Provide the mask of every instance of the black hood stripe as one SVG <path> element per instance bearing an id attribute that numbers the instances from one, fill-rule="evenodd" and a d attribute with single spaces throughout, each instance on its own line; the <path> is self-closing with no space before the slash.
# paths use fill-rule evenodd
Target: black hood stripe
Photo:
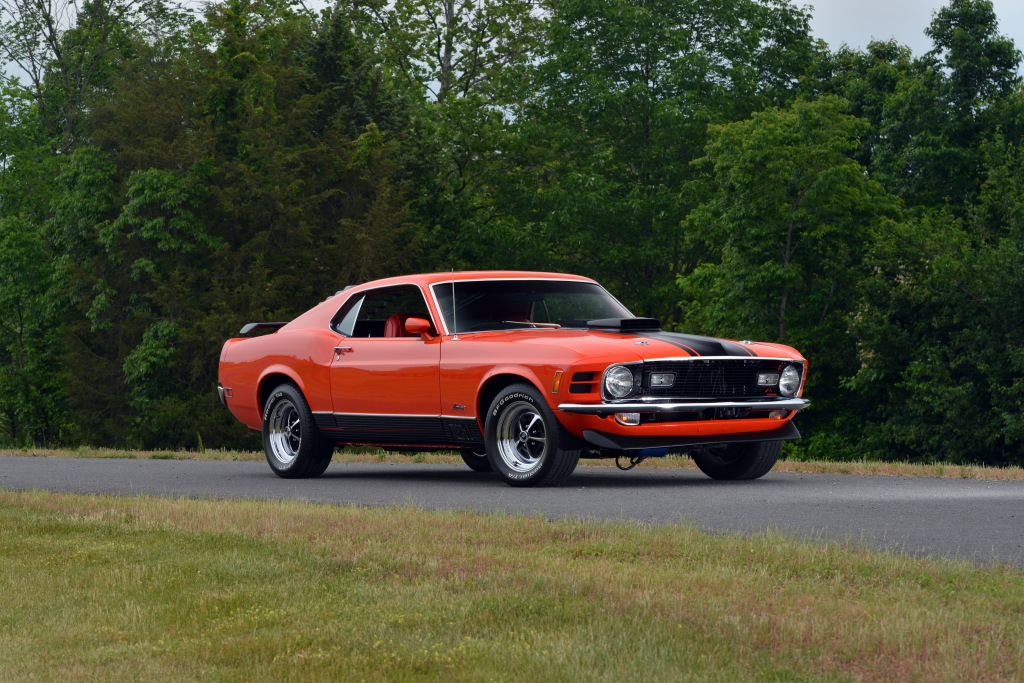
<path id="1" fill-rule="evenodd" d="M 652 332 L 648 333 L 637 333 L 636 335 L 670 344 L 687 351 L 689 353 L 694 356 L 706 355 L 707 354 L 702 354 L 696 349 L 689 345 L 685 344 L 678 340 L 666 337 L 661 333 Z"/>
<path id="2" fill-rule="evenodd" d="M 687 351 L 696 356 L 731 356 L 754 357 L 758 355 L 742 344 L 721 339 L 676 333 L 659 331 L 657 332 L 633 332 L 633 336 L 648 338 L 667 343 Z"/>
<path id="3" fill-rule="evenodd" d="M 727 344 L 734 349 L 738 349 L 743 352 L 748 356 L 753 357 L 758 357 L 757 353 L 744 344 L 731 341 L 727 340 L 719 340 L 723 345 Z"/>
<path id="4" fill-rule="evenodd" d="M 642 333 L 633 333 L 633 336 L 641 337 L 655 340 L 663 342 L 684 350 L 694 356 L 706 355 L 707 354 L 702 354 L 692 347 L 670 338 L 664 338 L 663 333 L 653 332 L 646 332 Z"/>

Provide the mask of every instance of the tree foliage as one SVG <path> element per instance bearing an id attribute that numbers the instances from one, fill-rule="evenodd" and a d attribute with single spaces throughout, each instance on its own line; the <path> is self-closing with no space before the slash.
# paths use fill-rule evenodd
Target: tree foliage
<path id="1" fill-rule="evenodd" d="M 868 435 L 871 451 L 889 456 L 956 462 L 982 461 L 999 464 L 1017 463 L 1024 434 L 1021 408 L 1024 397 L 1024 348 L 1019 335 L 1024 326 L 1024 306 L 1019 295 L 1024 279 L 1024 149 L 998 138 L 984 146 L 986 169 L 979 203 L 971 208 L 967 218 L 959 218 L 948 210 L 928 211 L 879 233 L 867 257 L 869 266 L 851 328 L 857 340 L 860 365 L 849 386 L 875 408 L 867 412 L 880 428 Z"/>
<path id="2" fill-rule="evenodd" d="M 704 161 L 715 184 L 709 200 L 688 216 L 686 236 L 710 257 L 692 273 L 681 278 L 686 325 L 732 338 L 754 338 L 794 345 L 814 361 L 808 392 L 836 385 L 842 377 L 852 372 L 853 344 L 847 333 L 847 314 L 856 300 L 858 277 L 862 269 L 862 247 L 877 227 L 899 218 L 899 202 L 863 173 L 862 167 L 851 157 L 869 124 L 848 114 L 848 102 L 831 95 L 811 102 L 799 101 L 785 109 L 766 109 L 747 120 L 713 127 Z M 816 399 L 817 414 L 828 420 L 834 405 L 827 394 Z"/>
<path id="3" fill-rule="evenodd" d="M 701 156 L 708 124 L 742 118 L 767 105 L 786 101 L 816 49 L 809 35 L 806 14 L 785 3 L 736 0 L 711 4 L 691 1 L 603 2 L 554 0 L 547 4 L 546 36 L 530 74 L 535 86 L 514 112 L 513 137 L 506 152 L 510 168 L 495 189 L 509 215 L 499 216 L 499 253 L 511 254 L 514 265 L 536 263 L 600 277 L 632 302 L 639 312 L 671 321 L 678 317 L 674 303 L 674 274 L 692 269 L 698 257 L 684 249 L 681 224 L 699 194 L 690 162 Z"/>
<path id="4" fill-rule="evenodd" d="M 553 269 L 595 276 L 634 310 L 686 331 L 793 343 L 809 357 L 812 409 L 799 419 L 806 438 L 790 452 L 819 457 L 889 457 L 1021 464 L 1024 405 L 1021 280 L 1024 269 L 1024 101 L 1018 50 L 1002 35 L 990 0 L 950 0 L 925 28 L 934 48 L 921 56 L 892 41 L 830 51 L 810 36 L 808 11 L 782 0 L 612 0 L 345 0 L 319 13 L 285 0 L 219 0 L 193 14 L 170 0 L 94 0 L 64 4 L 40 0 L 0 0 L 0 57 L 11 69 L 0 87 L 0 443 L 157 446 L 253 445 L 212 394 L 220 344 L 246 321 L 290 318 L 346 284 L 404 272 L 459 267 Z"/>

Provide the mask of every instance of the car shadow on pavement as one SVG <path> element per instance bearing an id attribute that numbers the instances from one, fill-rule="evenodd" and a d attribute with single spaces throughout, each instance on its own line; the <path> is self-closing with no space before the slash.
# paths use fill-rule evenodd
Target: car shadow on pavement
<path id="1" fill-rule="evenodd" d="M 583 467 L 578 469 L 557 488 L 561 490 L 582 489 L 639 489 L 691 487 L 759 487 L 784 485 L 790 482 L 784 478 L 774 478 L 769 474 L 765 478 L 749 481 L 722 481 L 714 480 L 694 470 L 642 470 L 621 472 L 611 468 Z M 445 484 L 455 484 L 461 486 L 510 488 L 496 474 L 474 472 L 458 466 L 410 464 L 408 465 L 335 463 L 318 479 L 323 480 L 340 480 L 385 483 L 389 482 Z"/>

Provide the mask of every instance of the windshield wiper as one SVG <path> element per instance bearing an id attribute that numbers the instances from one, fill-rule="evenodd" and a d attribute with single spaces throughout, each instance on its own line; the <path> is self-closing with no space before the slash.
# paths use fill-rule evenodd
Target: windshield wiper
<path id="1" fill-rule="evenodd" d="M 539 328 L 554 329 L 560 329 L 562 325 L 551 323 L 543 323 L 518 320 L 520 321 L 503 320 L 498 322 L 503 324 L 526 325 Z"/>

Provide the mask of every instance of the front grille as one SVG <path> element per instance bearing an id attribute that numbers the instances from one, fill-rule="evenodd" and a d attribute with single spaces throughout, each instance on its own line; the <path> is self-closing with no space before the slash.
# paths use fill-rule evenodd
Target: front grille
<path id="1" fill-rule="evenodd" d="M 642 388 L 639 396 L 663 398 L 758 398 L 777 396 L 778 386 L 758 386 L 758 373 L 779 373 L 788 364 L 784 361 L 752 358 L 720 359 L 695 359 L 682 361 L 650 361 L 643 364 Z M 665 387 L 650 387 L 651 373 L 675 373 L 674 385 Z"/>

